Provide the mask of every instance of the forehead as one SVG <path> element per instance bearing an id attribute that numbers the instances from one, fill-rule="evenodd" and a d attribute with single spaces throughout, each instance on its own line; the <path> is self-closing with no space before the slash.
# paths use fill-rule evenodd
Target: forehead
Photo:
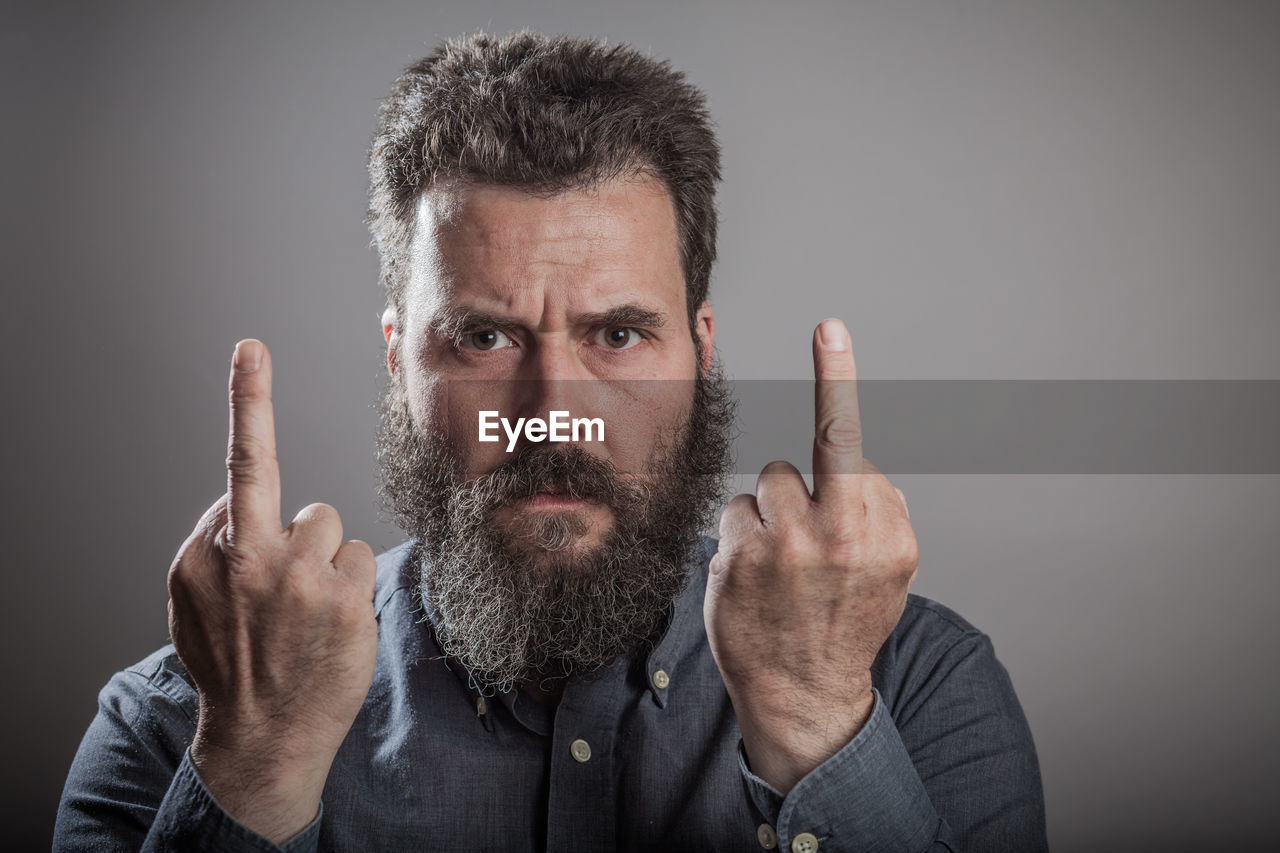
<path id="1" fill-rule="evenodd" d="M 670 195 L 661 181 L 647 175 L 608 181 L 589 187 L 539 196 L 514 187 L 476 184 L 434 188 L 421 195 L 411 251 L 408 300 L 411 313 L 463 301 L 511 311 L 540 305 L 542 312 L 557 305 L 594 310 L 611 301 L 661 302 L 671 310 L 685 302 L 675 214 Z"/>

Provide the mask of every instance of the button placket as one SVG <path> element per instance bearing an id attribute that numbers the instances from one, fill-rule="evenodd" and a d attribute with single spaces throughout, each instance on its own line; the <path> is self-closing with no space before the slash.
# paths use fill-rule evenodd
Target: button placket
<path id="1" fill-rule="evenodd" d="M 620 661 L 598 678 L 567 686 L 553 717 L 550 778 L 546 804 L 546 850 L 610 850 L 616 844 L 617 824 L 617 798 L 615 766 L 616 721 L 620 718 L 627 672 L 625 661 Z"/>

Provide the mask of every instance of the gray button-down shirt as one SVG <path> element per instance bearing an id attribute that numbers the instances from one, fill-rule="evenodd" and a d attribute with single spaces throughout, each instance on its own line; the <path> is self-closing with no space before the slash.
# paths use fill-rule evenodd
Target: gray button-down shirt
<path id="1" fill-rule="evenodd" d="M 799 782 L 785 797 L 750 771 L 731 704 L 709 648 L 702 616 L 707 567 L 716 540 L 704 539 L 704 554 L 648 650 L 566 688 L 557 709 L 545 708 L 519 691 L 481 702 L 462 667 L 443 658 L 434 640 L 432 613 L 415 599 L 416 570 L 410 541 L 380 556 L 374 604 L 379 622 L 378 658 L 371 691 L 332 765 L 316 820 L 282 847 L 285 851 L 467 850 L 508 851 L 714 850 L 811 849 L 834 851 L 1047 850 L 1041 782 L 1032 736 L 1009 679 L 986 636 L 945 606 L 914 594 L 873 666 L 874 707 L 868 722 L 848 744 Z M 188 756 L 197 714 L 196 694 L 171 644 L 114 676 L 99 694 L 99 707 L 70 769 L 55 827 L 55 851 L 281 850 L 228 816 L 204 787 Z"/>

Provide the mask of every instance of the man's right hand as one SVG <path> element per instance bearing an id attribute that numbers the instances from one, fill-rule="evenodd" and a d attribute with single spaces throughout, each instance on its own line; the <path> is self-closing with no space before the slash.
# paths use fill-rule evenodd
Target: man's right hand
<path id="1" fill-rule="evenodd" d="M 170 633 L 179 655 L 197 687 L 200 711 L 190 754 L 198 773 L 219 804 L 242 824 L 279 844 L 314 820 L 331 763 L 368 694 L 376 663 L 377 627 L 372 601 L 377 563 L 370 547 L 357 539 L 343 543 L 341 519 L 333 506 L 311 503 L 283 531 L 280 518 L 280 486 L 271 398 L 271 360 L 265 344 L 250 338 L 237 344 L 230 379 L 230 427 L 227 492 L 206 512 L 180 550 L 168 573 Z"/>

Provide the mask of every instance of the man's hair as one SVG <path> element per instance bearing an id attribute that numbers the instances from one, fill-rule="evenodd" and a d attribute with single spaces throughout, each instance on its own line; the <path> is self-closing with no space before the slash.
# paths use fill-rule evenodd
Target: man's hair
<path id="1" fill-rule="evenodd" d="M 480 33 L 443 42 L 434 52 L 406 68 L 382 104 L 369 158 L 370 184 L 369 226 L 380 256 L 382 281 L 389 303 L 402 318 L 408 254 L 420 194 L 431 187 L 459 181 L 514 186 L 540 195 L 587 187 L 614 178 L 649 173 L 663 182 L 673 201 L 691 330 L 696 310 L 707 297 L 716 244 L 715 184 L 720 180 L 720 155 L 703 94 L 672 67 L 624 44 L 522 31 L 502 38 Z"/>

